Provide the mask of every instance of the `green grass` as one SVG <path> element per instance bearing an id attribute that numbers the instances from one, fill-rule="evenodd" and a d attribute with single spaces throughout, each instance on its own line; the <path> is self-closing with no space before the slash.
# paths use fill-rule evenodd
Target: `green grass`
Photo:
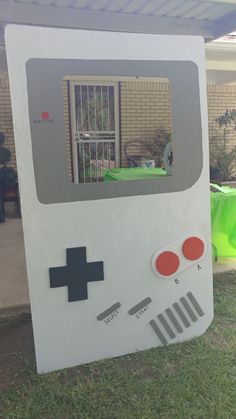
<path id="1" fill-rule="evenodd" d="M 187 343 L 147 351 L 129 356 L 94 363 L 89 365 L 60 372 L 40 376 L 35 373 L 35 367 L 25 360 L 24 380 L 20 386 L 15 384 L 0 394 L 0 417 L 6 419 L 164 419 L 236 419 L 236 274 L 228 273 L 215 278 L 215 320 L 206 334 L 199 338 Z"/>

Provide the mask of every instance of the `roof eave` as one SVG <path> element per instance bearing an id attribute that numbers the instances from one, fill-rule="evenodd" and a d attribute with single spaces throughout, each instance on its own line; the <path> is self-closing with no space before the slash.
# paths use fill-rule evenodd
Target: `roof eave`
<path id="1" fill-rule="evenodd" d="M 70 7 L 46 6 L 23 3 L 19 3 L 4 1 L 0 1 L 0 20 L 3 24 L 12 23 L 16 24 L 35 25 L 55 27 L 74 28 L 93 30 L 120 31 L 126 32 L 160 34 L 179 35 L 197 35 L 202 36 L 209 41 L 215 38 L 216 29 L 213 22 L 205 20 L 195 19 L 175 18 L 133 14 L 90 10 L 69 8 Z"/>

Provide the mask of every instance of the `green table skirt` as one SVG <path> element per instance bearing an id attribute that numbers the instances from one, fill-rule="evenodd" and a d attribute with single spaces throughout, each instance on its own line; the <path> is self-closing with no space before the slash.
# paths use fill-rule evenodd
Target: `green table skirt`
<path id="1" fill-rule="evenodd" d="M 150 179 L 154 179 L 161 176 L 166 175 L 166 172 L 161 168 L 148 168 L 137 167 L 133 168 L 116 168 L 109 170 L 105 171 L 104 181 L 124 181 L 131 180 Z"/>
<path id="2" fill-rule="evenodd" d="M 211 214 L 212 236 L 213 251 L 220 257 L 236 257 L 236 189 L 228 187 L 219 187 L 215 185 L 219 192 L 211 192 Z"/>

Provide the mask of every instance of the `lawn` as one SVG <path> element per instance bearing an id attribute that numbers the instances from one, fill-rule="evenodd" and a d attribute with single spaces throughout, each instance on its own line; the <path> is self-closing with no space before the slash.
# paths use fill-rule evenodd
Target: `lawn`
<path id="1" fill-rule="evenodd" d="M 188 343 L 161 348 L 118 358 L 41 376 L 37 375 L 35 370 L 30 319 L 26 317 L 14 322 L 2 322 L 0 329 L 1 342 L 9 340 L 9 350 L 0 351 L 0 418 L 31 419 L 226 419 L 236 419 L 236 271 L 215 276 L 215 319 L 207 334 Z"/>

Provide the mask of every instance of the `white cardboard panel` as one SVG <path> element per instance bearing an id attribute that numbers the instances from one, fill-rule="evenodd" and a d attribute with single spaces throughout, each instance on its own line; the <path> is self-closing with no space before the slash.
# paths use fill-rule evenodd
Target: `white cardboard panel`
<path id="1" fill-rule="evenodd" d="M 143 34 L 113 33 L 97 32 L 14 26 L 8 26 L 6 33 L 6 41 L 18 169 L 19 176 L 28 276 L 38 372 L 45 372 L 159 346 L 162 342 L 149 323 L 154 318 L 168 343 L 181 342 L 202 334 L 212 321 L 213 313 L 209 193 L 207 115 L 204 58 L 204 47 L 202 38 L 147 35 Z M 182 192 L 44 205 L 37 200 L 33 162 L 25 64 L 32 58 L 143 60 L 162 60 L 193 61 L 199 68 L 199 86 L 202 121 L 203 167 L 200 177 L 192 187 Z M 66 248 L 87 247 L 87 262 L 104 261 L 104 281 L 88 283 L 88 300 L 68 302 L 67 287 L 50 288 L 49 268 L 66 265 Z M 152 255 L 158 250 L 178 239 L 192 236 L 196 231 L 207 245 L 198 270 L 197 262 L 179 274 L 177 284 L 173 278 L 165 279 L 157 277 L 152 270 Z M 167 319 L 165 310 L 171 307 L 184 332 L 178 333 L 172 324 L 175 336 L 171 338 L 156 316 L 162 312 Z M 194 322 L 189 313 L 181 306 L 191 326 L 186 327 L 172 306 L 175 302 L 181 305 L 182 296 L 189 303 L 197 318 Z M 131 307 L 149 296 L 152 301 L 138 318 L 127 313 Z M 121 304 L 115 317 L 111 320 L 97 321 L 98 315 L 117 302 Z M 205 314 L 200 316 L 187 296 L 190 291 Z"/>

